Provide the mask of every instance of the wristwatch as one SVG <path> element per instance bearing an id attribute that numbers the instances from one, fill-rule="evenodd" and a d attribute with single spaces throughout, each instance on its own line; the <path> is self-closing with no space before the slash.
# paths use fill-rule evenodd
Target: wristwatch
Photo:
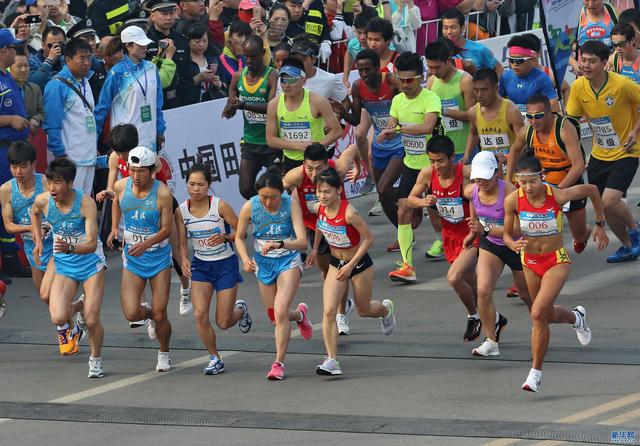
<path id="1" fill-rule="evenodd" d="M 67 250 L 67 254 L 71 254 L 75 252 L 75 246 L 71 244 L 69 244 Z"/>
<path id="2" fill-rule="evenodd" d="M 483 226 L 483 232 L 485 237 L 489 235 L 490 231 L 490 227 L 486 226 Z"/>
<path id="3" fill-rule="evenodd" d="M 599 221 L 595 221 L 595 225 L 597 226 L 604 227 L 605 225 L 605 221 L 603 220 Z"/>
<path id="4" fill-rule="evenodd" d="M 230 243 L 230 235 L 228 234 L 224 234 L 224 241 L 228 243 L 229 241 Z"/>
<path id="5" fill-rule="evenodd" d="M 395 129 L 396 133 L 400 133 L 401 131 L 401 127 L 400 125 L 396 125 Z"/>
<path id="6" fill-rule="evenodd" d="M 278 248 L 280 249 L 284 248 L 285 243 L 284 240 L 280 240 L 276 243 L 278 243 Z"/>

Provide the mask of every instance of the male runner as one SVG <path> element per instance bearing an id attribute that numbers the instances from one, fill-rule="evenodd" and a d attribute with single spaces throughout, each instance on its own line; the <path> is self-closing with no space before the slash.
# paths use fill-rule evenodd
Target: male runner
<path id="1" fill-rule="evenodd" d="M 636 40 L 636 32 L 630 24 L 618 24 L 612 30 L 611 42 L 615 52 L 611 56 L 610 61 L 612 71 L 627 77 L 634 81 L 635 83 L 640 84 L 640 49 L 634 44 Z"/>

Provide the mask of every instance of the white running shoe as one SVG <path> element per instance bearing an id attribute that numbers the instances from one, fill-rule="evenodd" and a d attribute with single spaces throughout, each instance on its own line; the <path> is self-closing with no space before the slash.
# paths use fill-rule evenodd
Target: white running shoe
<path id="1" fill-rule="evenodd" d="M 152 319 L 147 319 L 146 322 L 148 335 L 150 339 L 154 340 L 157 339 L 157 336 L 155 328 L 156 326 L 155 321 Z"/>
<path id="2" fill-rule="evenodd" d="M 141 327 L 147 325 L 147 320 L 145 319 L 141 319 L 143 320 L 135 321 L 130 321 L 129 323 L 129 327 L 132 328 L 136 328 Z M 145 302 L 141 304 L 141 306 L 146 308 L 150 308 L 148 302 Z"/>
<path id="3" fill-rule="evenodd" d="M 321 364 L 316 367 L 316 373 L 319 375 L 343 375 L 340 367 L 339 362 L 332 358 L 327 358 Z"/>
<path id="4" fill-rule="evenodd" d="M 587 325 L 586 320 L 586 309 L 582 306 L 576 306 L 573 310 L 576 317 L 576 323 L 572 326 L 576 331 L 577 337 L 580 343 L 584 346 L 588 345 L 591 341 L 592 334 L 590 329 Z"/>
<path id="5" fill-rule="evenodd" d="M 158 354 L 156 369 L 157 372 L 167 372 L 171 370 L 172 362 L 170 352 L 165 352 L 159 351 Z"/>
<path id="6" fill-rule="evenodd" d="M 336 316 L 336 320 L 338 332 L 339 335 L 341 335 L 345 336 L 350 334 L 350 328 L 349 328 L 347 320 L 346 315 L 342 314 L 337 314 Z"/>
<path id="7" fill-rule="evenodd" d="M 346 321 L 348 325 L 349 318 L 355 309 L 355 303 L 353 298 L 349 296 L 347 299 L 345 307 L 345 313 L 344 313 L 346 320 Z"/>
<path id="8" fill-rule="evenodd" d="M 84 316 L 84 309 L 77 313 L 76 320 L 75 319 L 76 324 L 82 331 L 86 331 L 86 322 Z M 78 298 L 74 303 L 74 304 L 78 302 L 83 302 L 83 306 L 84 305 L 85 295 L 81 294 Z"/>
<path id="9" fill-rule="evenodd" d="M 388 312 L 386 316 L 380 318 L 382 331 L 383 335 L 390 335 L 393 331 L 395 327 L 394 304 L 390 299 L 383 299 L 382 304 L 387 308 Z"/>
<path id="10" fill-rule="evenodd" d="M 533 392 L 537 392 L 539 389 L 541 384 L 542 372 L 534 369 L 531 369 L 526 380 L 522 385 L 522 389 L 528 391 Z"/>
<path id="11" fill-rule="evenodd" d="M 88 378 L 102 378 L 104 375 L 102 361 L 101 357 L 96 358 L 90 357 L 88 362 L 89 366 Z"/>
<path id="12" fill-rule="evenodd" d="M 182 316 L 187 316 L 191 314 L 193 310 L 193 307 L 191 299 L 191 288 L 185 290 L 181 287 L 180 291 L 179 314 Z"/>
<path id="13" fill-rule="evenodd" d="M 381 204 L 379 200 L 377 200 L 372 207 L 368 212 L 368 216 L 379 216 L 384 214 L 384 211 Z"/>
<path id="14" fill-rule="evenodd" d="M 472 352 L 473 356 L 485 357 L 492 356 L 498 356 L 500 355 L 498 343 L 487 338 L 479 347 L 473 349 Z"/>

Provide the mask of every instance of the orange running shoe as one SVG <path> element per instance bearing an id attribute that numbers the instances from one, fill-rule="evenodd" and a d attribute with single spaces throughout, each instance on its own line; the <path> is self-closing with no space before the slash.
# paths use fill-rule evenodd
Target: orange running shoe
<path id="1" fill-rule="evenodd" d="M 415 282 L 416 278 L 415 269 L 407 263 L 397 262 L 400 268 L 396 270 L 389 273 L 388 277 L 392 282 L 411 283 Z"/>
<path id="2" fill-rule="evenodd" d="M 79 348 L 78 343 L 80 336 L 81 330 L 73 336 L 70 328 L 63 334 L 58 331 L 59 348 L 60 354 L 64 356 L 71 356 L 75 355 L 79 353 Z"/>

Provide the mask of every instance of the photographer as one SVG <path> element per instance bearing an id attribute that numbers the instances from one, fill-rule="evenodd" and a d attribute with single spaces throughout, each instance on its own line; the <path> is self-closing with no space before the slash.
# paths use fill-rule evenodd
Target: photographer
<path id="1" fill-rule="evenodd" d="M 61 70 L 64 62 L 62 56 L 64 51 L 65 39 L 65 33 L 63 29 L 57 26 L 53 26 L 45 29 L 43 36 L 43 49 L 38 52 L 34 57 L 30 58 L 30 69 L 31 73 L 28 80 L 38 85 L 43 91 L 49 80 Z"/>
<path id="2" fill-rule="evenodd" d="M 36 50 L 44 49 L 46 39 L 45 34 L 47 28 L 53 26 L 61 28 L 65 34 L 72 26 L 76 24 L 77 20 L 69 14 L 66 0 L 39 0 L 35 1 L 31 0 L 26 2 L 28 6 L 28 15 L 40 15 L 40 20 L 30 24 L 30 30 L 32 38 L 31 44 Z"/>

